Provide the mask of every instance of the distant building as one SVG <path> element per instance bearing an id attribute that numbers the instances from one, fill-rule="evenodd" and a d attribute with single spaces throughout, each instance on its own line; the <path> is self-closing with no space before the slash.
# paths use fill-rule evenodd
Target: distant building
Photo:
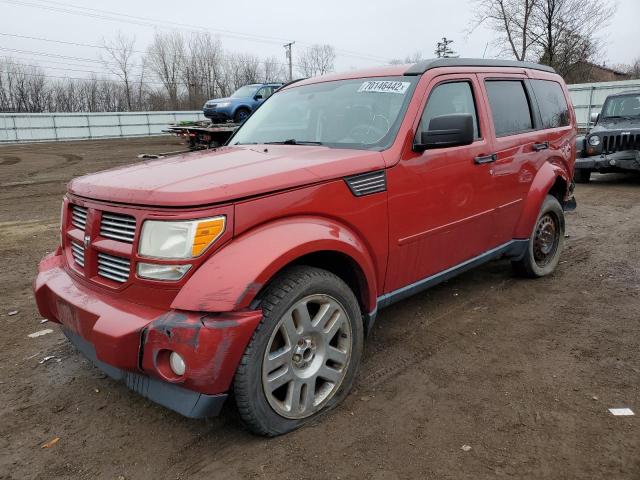
<path id="1" fill-rule="evenodd" d="M 573 65 L 569 72 L 564 78 L 567 84 L 601 82 L 627 80 L 632 79 L 632 75 L 604 66 L 584 61 L 580 61 Z"/>

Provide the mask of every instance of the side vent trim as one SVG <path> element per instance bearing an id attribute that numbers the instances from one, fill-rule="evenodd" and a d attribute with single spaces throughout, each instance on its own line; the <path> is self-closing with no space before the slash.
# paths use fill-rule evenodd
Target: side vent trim
<path id="1" fill-rule="evenodd" d="M 372 194 L 386 191 L 387 187 L 386 180 L 386 170 L 381 170 L 379 171 L 371 172 L 350 176 L 345 178 L 345 181 L 350 189 L 354 196 L 358 197 Z"/>

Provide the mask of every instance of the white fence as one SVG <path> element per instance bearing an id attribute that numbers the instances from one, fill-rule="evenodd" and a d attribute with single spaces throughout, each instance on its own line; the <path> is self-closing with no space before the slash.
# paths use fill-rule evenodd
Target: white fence
<path id="1" fill-rule="evenodd" d="M 95 139 L 159 135 L 170 124 L 191 120 L 204 120 L 203 111 L 182 111 L 170 112 L 165 112 L 81 113 L 0 113 L 0 143 L 33 142 L 63 140 Z"/>
<path id="2" fill-rule="evenodd" d="M 174 112 L 70 113 L 44 113 L 40 114 L 0 113 L 0 144 L 6 143 L 111 138 L 159 135 L 168 125 L 185 120 L 204 120 L 202 111 L 176 111 Z M 600 111 L 607 95 L 635 89 L 640 90 L 640 80 L 607 82 L 584 84 L 574 84 L 568 86 L 578 120 L 578 125 L 582 130 L 588 127 L 591 113 Z"/>
<path id="3" fill-rule="evenodd" d="M 576 112 L 579 128 L 584 129 L 588 127 L 590 122 L 590 116 L 592 112 L 600 112 L 607 96 L 613 94 L 631 90 L 640 90 L 640 80 L 626 80 L 628 81 L 605 82 L 582 84 L 574 84 L 568 86 L 572 101 Z"/>

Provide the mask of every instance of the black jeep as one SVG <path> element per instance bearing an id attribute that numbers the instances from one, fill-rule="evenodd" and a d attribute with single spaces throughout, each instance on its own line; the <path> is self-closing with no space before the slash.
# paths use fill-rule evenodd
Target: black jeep
<path id="1" fill-rule="evenodd" d="M 618 172 L 640 172 L 640 91 L 632 91 L 607 96 L 601 114 L 592 114 L 591 121 L 595 123 L 594 127 L 585 136 L 577 138 L 577 156 L 574 179 L 578 183 L 587 183 L 593 170 L 601 173 Z"/>

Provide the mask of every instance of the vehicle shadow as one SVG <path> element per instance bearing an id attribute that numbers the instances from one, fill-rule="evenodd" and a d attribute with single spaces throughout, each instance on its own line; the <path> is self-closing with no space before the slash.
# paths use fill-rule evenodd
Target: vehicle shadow
<path id="1" fill-rule="evenodd" d="M 605 174 L 595 173 L 592 174 L 590 183 L 594 185 L 618 185 L 622 186 L 635 185 L 640 185 L 640 174 L 632 173 L 603 173 Z"/>

